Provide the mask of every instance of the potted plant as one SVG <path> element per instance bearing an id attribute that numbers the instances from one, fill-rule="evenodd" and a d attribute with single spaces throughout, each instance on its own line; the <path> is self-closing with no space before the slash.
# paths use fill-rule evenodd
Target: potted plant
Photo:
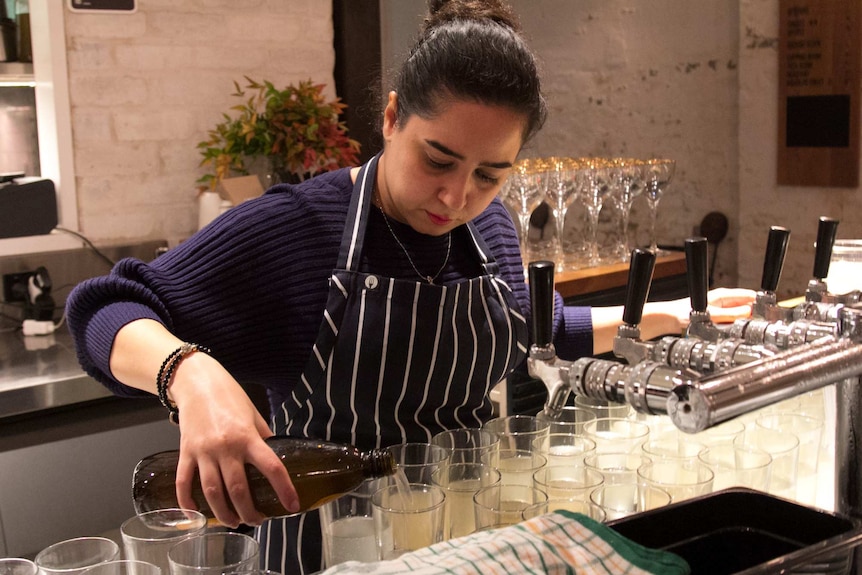
<path id="1" fill-rule="evenodd" d="M 256 160 L 265 159 L 267 163 L 265 170 L 272 176 L 274 182 L 298 182 L 320 173 L 356 164 L 360 146 L 358 142 L 348 137 L 346 125 L 339 120 L 339 114 L 347 107 L 337 98 L 328 102 L 323 93 L 324 84 L 315 84 L 310 80 L 278 89 L 269 81 L 257 82 L 246 76 L 247 85 L 243 88 L 235 81 L 235 96 L 244 100 L 231 108 L 235 115 L 223 114 L 224 119 L 208 132 L 208 138 L 197 145 L 202 156 L 201 165 L 211 170 L 197 181 L 214 190 L 221 180 L 229 177 L 249 174 L 249 168 Z"/>

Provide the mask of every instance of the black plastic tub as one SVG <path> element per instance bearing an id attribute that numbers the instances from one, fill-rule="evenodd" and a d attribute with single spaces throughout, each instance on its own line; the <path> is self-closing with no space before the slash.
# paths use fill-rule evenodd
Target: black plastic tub
<path id="1" fill-rule="evenodd" d="M 808 507 L 760 492 L 742 488 L 732 488 L 609 522 L 609 526 L 622 535 L 647 547 L 671 551 L 681 556 L 689 563 L 693 575 L 763 574 L 770 573 L 815 573 L 838 574 L 849 573 L 852 565 L 854 547 L 862 543 L 862 530 L 858 521 L 845 516 Z"/>

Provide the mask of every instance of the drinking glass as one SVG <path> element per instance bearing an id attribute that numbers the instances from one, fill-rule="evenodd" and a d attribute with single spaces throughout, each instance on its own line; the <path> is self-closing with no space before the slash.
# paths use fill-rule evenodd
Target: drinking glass
<path id="1" fill-rule="evenodd" d="M 637 473 L 640 480 L 655 487 L 662 489 L 671 495 L 671 500 L 675 502 L 710 493 L 713 489 L 714 474 L 708 466 L 698 460 L 674 459 L 656 459 L 639 467 Z"/>
<path id="2" fill-rule="evenodd" d="M 493 527 L 511 525 L 522 521 L 522 511 L 534 504 L 547 501 L 548 497 L 546 493 L 532 486 L 520 485 L 497 485 L 485 487 L 476 492 L 473 499 L 476 525 L 477 530 Z"/>
<path id="3" fill-rule="evenodd" d="M 772 458 L 766 451 L 757 448 L 728 444 L 719 444 L 708 448 L 698 456 L 699 460 L 709 466 L 714 474 L 713 489 L 716 491 L 735 486 L 746 487 L 764 492 L 768 491 L 770 477 Z"/>
<path id="4" fill-rule="evenodd" d="M 579 164 L 576 174 L 576 180 L 578 191 L 578 195 L 583 201 L 587 211 L 587 249 L 589 266 L 593 267 L 599 265 L 598 231 L 599 216 L 606 198 L 610 193 L 609 177 L 607 161 L 601 158 L 585 158 Z"/>
<path id="5" fill-rule="evenodd" d="M 689 435 L 693 439 L 709 448 L 719 445 L 732 445 L 735 439 L 744 433 L 746 428 L 745 423 L 738 418 L 726 421 L 718 425 L 710 427 L 698 433 Z"/>
<path id="6" fill-rule="evenodd" d="M 0 558 L 0 575 L 37 575 L 39 568 L 33 561 L 23 558 Z"/>
<path id="7" fill-rule="evenodd" d="M 446 448 L 428 443 L 403 443 L 390 446 L 386 449 L 392 454 L 398 469 L 403 470 L 408 483 L 416 483 L 431 484 L 431 474 L 448 461 L 450 453 Z"/>
<path id="8" fill-rule="evenodd" d="M 255 570 L 258 566 L 259 556 L 259 546 L 255 538 L 236 532 L 212 532 L 199 534 L 181 541 L 169 549 L 168 556 L 171 575 L 221 575 Z"/>
<path id="9" fill-rule="evenodd" d="M 707 447 L 701 443 L 689 439 L 678 433 L 669 433 L 654 439 L 651 439 L 642 445 L 642 450 L 646 456 L 653 460 L 667 459 L 697 461 L 699 454 L 705 451 Z"/>
<path id="10" fill-rule="evenodd" d="M 550 157 L 546 159 L 548 172 L 546 186 L 546 200 L 550 206 L 555 219 L 556 233 L 556 253 L 557 271 L 564 271 L 567 257 L 564 241 L 565 220 L 568 209 L 576 201 L 578 190 L 575 184 L 575 171 L 577 167 L 577 161 L 571 158 L 561 157 Z"/>
<path id="11" fill-rule="evenodd" d="M 449 464 L 464 463 L 480 463 L 490 457 L 490 463 L 496 467 L 496 457 L 492 456 L 499 451 L 500 441 L 496 435 L 488 430 L 472 428 L 460 428 L 441 432 L 432 437 L 431 444 L 443 447 L 449 451 Z"/>
<path id="12" fill-rule="evenodd" d="M 596 453 L 611 452 L 639 452 L 642 444 L 647 441 L 649 434 L 649 427 L 644 423 L 624 418 L 599 418 L 584 425 L 584 435 L 596 442 Z"/>
<path id="13" fill-rule="evenodd" d="M 525 159 L 517 162 L 512 172 L 501 190 L 501 200 L 518 217 L 521 254 L 524 261 L 528 261 L 527 248 L 530 222 L 530 217 L 535 209 L 541 204 L 545 197 L 547 182 L 547 164 L 541 159 Z"/>
<path id="14" fill-rule="evenodd" d="M 796 499 L 801 503 L 811 505 L 816 504 L 817 497 L 818 467 L 822 442 L 823 418 L 814 417 L 797 413 L 768 413 L 760 416 L 756 419 L 756 425 L 763 428 L 795 434 L 799 441 L 799 449 L 797 467 L 797 488 Z"/>
<path id="15" fill-rule="evenodd" d="M 451 463 L 433 472 L 432 479 L 433 483 L 444 489 L 446 495 L 445 510 L 445 529 L 444 538 L 455 538 L 472 533 L 476 530 L 474 513 L 472 511 L 473 497 L 479 489 L 499 483 L 501 478 L 500 470 L 483 463 Z"/>
<path id="16" fill-rule="evenodd" d="M 378 551 L 375 536 L 375 526 L 373 516 L 372 496 L 381 486 L 388 484 L 386 479 L 370 479 L 365 481 L 352 491 L 320 507 L 320 519 L 323 547 L 324 565 L 328 567 L 348 561 L 371 562 L 379 560 Z"/>
<path id="17" fill-rule="evenodd" d="M 566 511 L 583 514 L 599 522 L 605 522 L 607 518 L 605 511 L 598 505 L 588 500 L 549 499 L 547 502 L 542 502 L 531 505 L 522 511 L 522 519 L 528 520 L 538 516 L 559 511 Z"/>
<path id="18" fill-rule="evenodd" d="M 620 483 L 633 483 L 637 481 L 637 471 L 639 467 L 651 461 L 648 457 L 640 453 L 632 453 L 610 452 L 608 453 L 595 453 L 585 457 L 584 465 L 601 473 L 605 484 Z"/>
<path id="19" fill-rule="evenodd" d="M 590 495 L 591 501 L 602 508 L 605 512 L 608 521 L 624 517 L 636 513 L 658 508 L 667 505 L 671 502 L 671 495 L 659 487 L 637 482 L 610 484 L 606 483 L 594 490 Z"/>
<path id="20" fill-rule="evenodd" d="M 510 449 L 502 449 L 499 453 L 499 458 L 497 468 L 501 475 L 500 484 L 511 485 L 520 485 L 533 486 L 533 474 L 539 469 L 543 468 L 547 463 L 546 457 L 539 453 L 534 451 Z"/>
<path id="21" fill-rule="evenodd" d="M 533 473 L 534 486 L 546 493 L 550 499 L 560 499 L 588 501 L 590 492 L 599 486 L 605 481 L 601 473 L 594 469 L 588 468 L 582 465 L 573 465 L 545 467 Z"/>
<path id="22" fill-rule="evenodd" d="M 584 424 L 597 418 L 596 412 L 583 407 L 566 405 L 556 415 L 552 416 L 546 413 L 544 409 L 538 412 L 535 417 L 541 422 L 546 421 L 549 425 L 549 433 L 567 433 L 575 435 L 582 435 Z"/>
<path id="23" fill-rule="evenodd" d="M 77 575 L 87 568 L 102 563 L 118 559 L 120 555 L 120 548 L 118 544 L 110 539 L 102 537 L 80 537 L 59 542 L 51 545 L 39 552 L 35 557 L 34 561 L 44 575 Z"/>
<path id="24" fill-rule="evenodd" d="M 161 575 L 162 571 L 160 567 L 149 562 L 133 560 L 116 560 L 98 564 L 84 570 L 81 574 L 92 575 Z"/>
<path id="25" fill-rule="evenodd" d="M 533 451 L 542 455 L 547 459 L 547 466 L 574 465 L 582 464 L 585 456 L 595 452 L 596 444 L 592 439 L 582 436 L 565 433 L 552 433 L 544 438 L 535 439 Z"/>
<path id="26" fill-rule="evenodd" d="M 590 397 L 585 395 L 577 394 L 574 401 L 576 406 L 594 413 L 597 418 L 606 418 L 610 417 L 619 418 L 623 418 L 627 417 L 631 414 L 632 410 L 628 404 L 622 403 L 615 403 Z"/>
<path id="27" fill-rule="evenodd" d="M 755 426 L 733 440 L 735 445 L 758 448 L 769 453 L 772 459 L 770 483 L 768 492 L 774 495 L 788 499 L 794 499 L 796 495 L 799 448 L 799 440 L 795 434 Z"/>
<path id="28" fill-rule="evenodd" d="M 630 257 L 630 243 L 628 237 L 631 210 L 634 199 L 643 192 L 643 164 L 640 160 L 628 158 L 612 158 L 610 164 L 611 199 L 619 215 L 618 222 L 619 228 L 618 232 L 619 240 L 616 250 L 617 259 L 626 263 Z"/>
<path id="29" fill-rule="evenodd" d="M 403 493 L 400 485 L 389 485 L 378 490 L 372 495 L 373 514 L 378 552 L 381 559 L 386 560 L 396 558 L 404 553 L 437 543 L 444 540 L 445 493 L 439 486 L 424 484 L 410 483 L 408 493 Z"/>
<path id="30" fill-rule="evenodd" d="M 533 450 L 534 440 L 540 437 L 545 437 L 549 434 L 550 424 L 546 421 L 541 420 L 534 416 L 524 415 L 513 415 L 495 418 L 488 421 L 481 428 L 495 434 L 500 438 L 500 449 L 519 450 Z"/>
<path id="31" fill-rule="evenodd" d="M 169 573 L 168 551 L 175 544 L 182 540 L 203 532 L 207 525 L 207 518 L 198 511 L 178 509 L 161 509 L 140 514 L 128 519 L 121 525 L 120 530 L 126 559 L 151 563 L 159 567 L 164 574 Z"/>
<path id="32" fill-rule="evenodd" d="M 656 227 L 658 204 L 675 172 L 675 161 L 667 159 L 651 159 L 646 161 L 643 168 L 644 186 L 644 194 L 648 203 L 650 219 L 650 250 L 658 254 Z"/>

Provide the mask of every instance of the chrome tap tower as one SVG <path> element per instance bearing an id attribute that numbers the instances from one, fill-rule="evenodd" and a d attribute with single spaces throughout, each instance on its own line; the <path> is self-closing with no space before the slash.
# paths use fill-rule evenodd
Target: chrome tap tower
<path id="1" fill-rule="evenodd" d="M 664 337 L 656 341 L 641 341 L 639 325 L 648 295 L 655 259 L 653 252 L 633 249 L 624 312 L 612 350 L 621 361 L 585 357 L 571 362 L 557 357 L 551 338 L 553 311 L 553 262 L 533 262 L 529 266 L 534 338 L 528 361 L 529 373 L 545 383 L 549 393 L 544 412 L 552 416 L 561 410 L 571 392 L 603 400 L 630 404 L 637 412 L 668 415 L 678 429 L 692 434 L 764 406 L 834 383 L 838 385 L 835 437 L 836 511 L 862 520 L 862 399 L 859 380 L 862 373 L 862 311 L 857 290 L 846 294 L 830 294 L 826 281 L 838 221 L 820 217 L 813 277 L 806 288 L 805 301 L 794 308 L 779 307 L 775 294 L 791 232 L 778 226 L 770 229 L 762 279 L 751 318 L 739 320 L 725 330 L 713 324 L 707 307 L 706 239 L 690 238 L 685 245 L 692 312 L 685 335 Z"/>

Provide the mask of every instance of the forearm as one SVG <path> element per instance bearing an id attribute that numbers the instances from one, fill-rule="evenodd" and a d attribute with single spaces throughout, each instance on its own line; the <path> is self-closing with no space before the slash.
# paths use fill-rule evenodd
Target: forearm
<path id="1" fill-rule="evenodd" d="M 169 354 L 182 345 L 183 341 L 173 335 L 161 323 L 148 319 L 140 319 L 127 324 L 117 332 L 111 351 L 110 360 L 111 372 L 116 379 L 124 384 L 157 395 L 156 380 L 160 367 Z"/>
<path id="2" fill-rule="evenodd" d="M 680 321 L 676 313 L 678 305 L 674 302 L 652 302 L 645 304 L 640 325 L 641 338 L 646 340 L 665 335 L 679 335 L 682 328 Z M 592 307 L 594 353 L 598 354 L 611 351 L 618 326 L 622 324 L 623 306 L 612 306 L 608 307 Z"/>

